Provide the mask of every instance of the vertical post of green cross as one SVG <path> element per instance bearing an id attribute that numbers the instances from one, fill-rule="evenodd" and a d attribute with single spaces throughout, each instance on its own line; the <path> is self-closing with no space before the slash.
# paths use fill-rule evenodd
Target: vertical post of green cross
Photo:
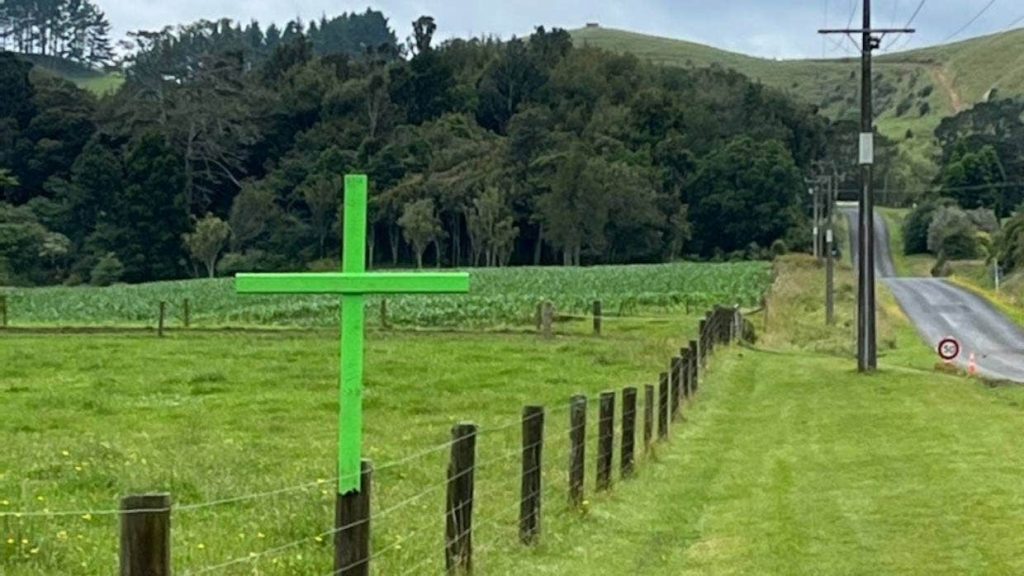
<path id="1" fill-rule="evenodd" d="M 465 273 L 367 273 L 365 256 L 366 230 L 367 177 L 362 175 L 350 175 L 345 177 L 343 248 L 342 272 L 311 274 L 303 273 L 241 274 L 236 275 L 236 291 L 241 294 L 332 294 L 341 296 L 341 315 L 340 377 L 338 431 L 338 492 L 343 495 L 361 489 L 362 408 L 364 343 L 364 300 L 366 294 L 419 294 L 464 293 L 469 291 L 469 275 Z"/>
<path id="2" fill-rule="evenodd" d="M 339 494 L 360 489 L 361 477 L 362 415 L 364 340 L 364 294 L 352 294 L 341 298 L 340 400 L 338 430 Z M 367 186 L 367 177 L 363 175 L 346 175 L 344 186 L 344 212 L 342 272 L 350 274 L 362 274 L 366 272 L 365 257 Z"/>

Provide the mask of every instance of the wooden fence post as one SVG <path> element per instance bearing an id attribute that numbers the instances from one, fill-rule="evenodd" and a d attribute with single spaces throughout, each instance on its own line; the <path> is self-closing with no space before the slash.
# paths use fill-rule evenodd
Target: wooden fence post
<path id="1" fill-rule="evenodd" d="M 669 407 L 668 374 L 664 372 L 660 374 L 659 385 L 659 392 L 658 413 L 657 417 L 658 421 L 658 436 L 659 440 L 667 439 L 668 434 L 668 409 Z"/>
<path id="2" fill-rule="evenodd" d="M 0 295 L 0 329 L 6 329 L 8 326 L 8 300 L 7 295 Z"/>
<path id="3" fill-rule="evenodd" d="M 691 340 L 689 343 L 691 376 L 690 377 L 690 386 L 691 396 L 693 396 L 697 393 L 699 386 L 700 373 L 699 356 L 700 356 L 698 340 Z"/>
<path id="4" fill-rule="evenodd" d="M 702 369 L 706 366 L 706 356 L 708 351 L 707 336 L 707 324 L 706 320 L 701 320 L 699 324 L 698 347 L 698 352 L 699 364 Z"/>
<path id="5" fill-rule="evenodd" d="M 596 486 L 598 491 L 608 490 L 611 486 L 614 444 L 614 434 L 615 392 L 605 392 L 600 395 L 598 444 L 597 455 L 597 473 Z"/>
<path id="6" fill-rule="evenodd" d="M 543 315 L 543 310 L 544 302 L 537 302 L 536 307 L 534 318 L 536 329 L 540 333 L 542 329 Z"/>
<path id="7" fill-rule="evenodd" d="M 622 390 L 622 433 L 620 462 L 621 478 L 627 478 L 632 476 L 634 470 L 635 454 L 635 433 L 637 397 L 637 389 L 633 387 L 627 387 Z"/>
<path id="8" fill-rule="evenodd" d="M 593 300 L 593 329 L 595 335 L 601 335 L 602 327 L 602 304 L 600 300 Z"/>
<path id="9" fill-rule="evenodd" d="M 706 341 L 705 364 L 707 361 L 707 356 L 714 353 L 715 334 L 713 314 L 710 312 L 705 312 L 705 325 L 707 330 Z"/>
<path id="10" fill-rule="evenodd" d="M 553 303 L 549 301 L 545 301 L 543 304 L 542 313 L 542 333 L 545 338 L 551 338 L 553 335 L 553 331 L 552 327 L 554 316 L 554 307 Z"/>
<path id="11" fill-rule="evenodd" d="M 186 329 L 190 328 L 190 301 L 187 297 L 183 301 L 183 324 Z"/>
<path id="12" fill-rule="evenodd" d="M 582 506 L 584 490 L 585 451 L 587 403 L 587 396 L 577 395 L 572 397 L 570 408 L 570 427 L 569 434 L 570 438 L 569 487 L 569 498 L 571 505 L 578 507 Z"/>
<path id="13" fill-rule="evenodd" d="M 159 304 L 158 328 L 157 329 L 158 333 L 158 337 L 163 337 L 164 333 L 164 329 L 166 308 L 166 302 L 162 301 Z"/>
<path id="14" fill-rule="evenodd" d="M 446 527 L 446 566 L 449 573 L 461 571 L 472 573 L 472 531 L 475 465 L 475 454 L 477 426 L 471 423 L 459 423 L 452 428 L 452 445 L 448 473 Z"/>
<path id="15" fill-rule="evenodd" d="M 542 454 L 544 431 L 544 408 L 540 406 L 528 406 L 523 409 L 522 422 L 522 468 L 520 518 L 520 539 L 525 545 L 534 543 L 541 530 L 542 480 Z"/>
<path id="16" fill-rule="evenodd" d="M 645 385 L 644 423 L 644 443 L 645 453 L 649 451 L 650 449 L 653 436 L 654 418 L 655 391 L 653 385 Z"/>
<path id="17" fill-rule="evenodd" d="M 679 367 L 681 382 L 682 382 L 681 395 L 683 400 L 687 399 L 692 395 L 691 384 L 691 376 L 692 372 L 690 356 L 690 352 L 688 348 L 680 348 L 680 362 Z"/>
<path id="18" fill-rule="evenodd" d="M 345 576 L 366 576 L 370 574 L 371 522 L 371 500 L 373 467 L 371 461 L 364 459 L 361 463 L 361 486 L 360 490 L 337 495 L 335 510 L 335 535 L 334 574 Z"/>
<path id="19" fill-rule="evenodd" d="M 171 576 L 171 540 L 170 533 L 171 499 L 169 493 L 129 496 L 122 499 L 120 521 L 120 576 Z"/>
<path id="20" fill-rule="evenodd" d="M 380 304 L 380 321 L 382 328 L 386 329 L 390 327 L 389 325 L 388 314 L 387 299 L 382 297 Z"/>
<path id="21" fill-rule="evenodd" d="M 677 419 L 679 411 L 679 402 L 681 382 L 679 366 L 681 358 L 675 357 L 670 360 L 669 372 L 670 392 L 670 414 L 673 421 Z"/>

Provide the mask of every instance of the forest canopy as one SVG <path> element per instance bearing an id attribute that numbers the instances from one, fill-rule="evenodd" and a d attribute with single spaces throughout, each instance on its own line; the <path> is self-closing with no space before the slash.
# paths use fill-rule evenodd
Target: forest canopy
<path id="1" fill-rule="evenodd" d="M 9 52 L 0 55 L 0 283 L 140 282 L 246 270 L 326 269 L 336 267 L 339 252 L 341 176 L 357 171 L 370 175 L 369 259 L 375 266 L 451 266 L 657 262 L 683 257 L 726 258 L 759 257 L 779 238 L 795 249 L 809 242 L 803 174 L 825 153 L 828 121 L 809 107 L 730 70 L 669 68 L 573 43 L 567 31 L 539 28 L 527 38 L 434 40 L 433 18 L 418 18 L 407 41 L 401 44 L 382 13 L 371 10 L 282 27 L 207 21 L 132 35 L 133 49 L 124 62 L 125 83 L 115 92 L 99 99 L 39 70 Z"/>

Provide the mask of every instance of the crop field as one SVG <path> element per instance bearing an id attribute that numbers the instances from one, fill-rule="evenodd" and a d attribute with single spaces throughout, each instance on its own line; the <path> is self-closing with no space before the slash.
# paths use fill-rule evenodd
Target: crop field
<path id="1" fill-rule="evenodd" d="M 612 266 L 572 269 L 558 267 L 536 268 L 472 269 L 470 295 L 402 296 L 387 298 L 388 322 L 398 325 L 432 327 L 522 325 L 532 323 L 538 302 L 551 299 L 560 315 L 589 314 L 593 300 L 600 299 L 606 315 L 626 316 L 655 311 L 702 310 L 717 304 L 756 305 L 771 280 L 770 266 L 762 261 L 718 264 L 684 263 L 657 265 Z M 338 297 L 328 296 L 242 296 L 235 294 L 232 279 L 206 279 L 103 288 L 85 287 L 63 287 L 28 289 L 8 289 L 10 322 L 15 326 L 153 326 L 160 300 L 168 304 L 168 325 L 177 325 L 181 317 L 184 299 L 189 299 L 192 325 L 211 327 L 238 326 L 335 326 L 338 318 Z M 367 321 L 379 322 L 380 298 L 369 297 Z"/>

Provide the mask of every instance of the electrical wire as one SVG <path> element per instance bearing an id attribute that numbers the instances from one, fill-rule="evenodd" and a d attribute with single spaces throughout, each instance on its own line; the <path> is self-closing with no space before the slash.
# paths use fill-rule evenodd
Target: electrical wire
<path id="1" fill-rule="evenodd" d="M 921 12 L 927 1 L 928 0 L 920 0 L 920 1 L 903 28 L 909 29 Z M 897 33 L 890 42 L 886 51 L 891 51 L 896 49 L 896 42 L 905 34 L 901 33 Z M 907 45 L 912 37 L 910 34 L 906 34 L 906 38 L 903 45 Z"/>
<path id="2" fill-rule="evenodd" d="M 997 0 L 990 0 L 978 13 L 965 24 L 944 39 L 941 43 L 946 43 L 957 36 L 971 26 L 979 19 L 995 4 Z"/>

